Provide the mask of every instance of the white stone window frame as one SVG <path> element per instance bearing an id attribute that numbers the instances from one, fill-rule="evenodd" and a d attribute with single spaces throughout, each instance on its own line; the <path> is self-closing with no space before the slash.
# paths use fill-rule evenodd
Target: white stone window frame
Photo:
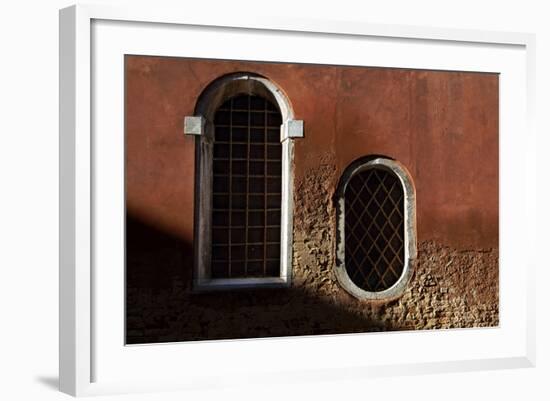
<path id="1" fill-rule="evenodd" d="M 195 169 L 195 208 L 193 289 L 197 291 L 222 290 L 228 289 L 286 287 L 290 286 L 292 275 L 293 186 L 293 158 L 294 152 L 293 139 L 303 137 L 303 121 L 294 119 L 294 113 L 290 101 L 282 90 L 274 82 L 263 76 L 248 72 L 240 72 L 222 76 L 209 84 L 198 98 L 193 116 L 184 117 L 184 134 L 196 136 Z M 213 121 L 216 111 L 227 100 L 240 94 L 246 94 L 264 97 L 277 105 L 281 113 L 282 175 L 281 208 L 280 273 L 279 277 L 235 278 L 211 279 L 212 206 L 214 125 Z"/>
<path id="2" fill-rule="evenodd" d="M 389 158 L 374 156 L 360 159 L 350 164 L 345 170 L 341 177 L 335 194 L 336 204 L 337 228 L 336 259 L 335 272 L 340 285 L 351 295 L 361 300 L 391 300 L 402 296 L 414 273 L 417 258 L 416 223 L 416 195 L 412 177 L 406 168 L 399 162 Z M 398 280 L 390 287 L 382 291 L 366 291 L 355 284 L 349 276 L 345 264 L 345 191 L 350 180 L 358 173 L 373 168 L 385 170 L 396 175 L 402 186 L 404 197 L 403 211 L 404 215 L 404 264 L 402 273 Z"/>

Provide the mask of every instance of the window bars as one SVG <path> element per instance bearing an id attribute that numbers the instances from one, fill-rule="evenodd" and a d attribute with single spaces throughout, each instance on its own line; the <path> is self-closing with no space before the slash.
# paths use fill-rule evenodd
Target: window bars
<path id="1" fill-rule="evenodd" d="M 373 167 L 364 170 L 356 174 L 350 179 L 345 192 L 345 266 L 350 279 L 360 288 L 366 291 L 375 292 L 386 290 L 396 283 L 402 275 L 405 255 L 404 244 L 404 197 L 403 188 L 397 176 L 392 172 L 385 169 Z"/>
<path id="2" fill-rule="evenodd" d="M 276 277 L 280 276 L 281 196 L 282 183 L 281 179 L 282 149 L 280 141 L 280 129 L 282 117 L 276 106 L 262 97 L 250 95 L 238 95 L 226 101 L 215 113 L 214 122 L 215 129 L 213 149 L 212 261 L 211 278 Z"/>

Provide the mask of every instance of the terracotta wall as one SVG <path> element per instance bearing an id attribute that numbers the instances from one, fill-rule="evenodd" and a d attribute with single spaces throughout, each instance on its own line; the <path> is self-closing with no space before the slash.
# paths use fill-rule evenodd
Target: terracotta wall
<path id="1" fill-rule="evenodd" d="M 396 158 L 409 169 L 417 190 L 418 239 L 423 240 L 434 239 L 450 246 L 464 248 L 482 248 L 498 246 L 498 75 L 492 74 L 427 71 L 393 69 L 239 62 L 132 56 L 126 56 L 126 94 L 127 204 L 129 211 L 177 235 L 192 241 L 193 220 L 194 138 L 183 135 L 182 124 L 184 116 L 193 114 L 197 97 L 210 82 L 224 74 L 239 71 L 252 71 L 266 76 L 281 86 L 291 101 L 297 118 L 305 121 L 305 138 L 295 141 L 295 172 L 297 180 L 301 179 L 307 170 L 322 163 L 335 164 L 337 176 L 353 160 L 366 154 L 380 154 Z"/>
<path id="2" fill-rule="evenodd" d="M 209 83 L 225 73 L 248 71 L 264 75 L 282 87 L 291 101 L 297 119 L 305 121 L 305 138 L 295 141 L 296 218 L 293 268 L 296 278 L 292 287 L 319 300 L 323 295 L 330 308 L 341 305 L 353 315 L 366 313 L 372 305 L 359 304 L 345 294 L 333 279 L 331 268 L 334 262 L 334 210 L 331 198 L 341 172 L 356 158 L 373 153 L 398 159 L 410 172 L 417 190 L 417 219 L 420 259 L 428 257 L 419 268 L 409 294 L 403 297 L 401 306 L 386 305 L 388 315 L 378 326 L 371 321 L 385 312 L 373 312 L 357 329 L 426 327 L 434 305 L 398 325 L 392 310 L 408 310 L 423 303 L 420 287 L 435 291 L 442 310 L 439 316 L 453 316 L 478 307 L 489 312 L 489 317 L 459 320 L 449 326 L 441 319 L 431 327 L 459 327 L 498 324 L 498 75 L 490 74 L 375 68 L 263 63 L 136 56 L 126 56 L 126 141 L 127 257 L 129 339 L 134 342 L 240 336 L 282 335 L 284 329 L 248 327 L 242 314 L 234 316 L 234 323 L 222 319 L 222 328 L 214 329 L 216 314 L 190 332 L 177 316 L 183 314 L 189 319 L 216 309 L 205 296 L 200 304 L 188 297 L 193 259 L 194 138 L 183 134 L 183 117 L 193 113 L 197 98 Z M 287 329 L 299 334 L 353 330 L 358 323 L 323 326 L 322 318 L 306 323 L 307 300 L 293 297 L 295 319 L 305 326 L 300 331 L 291 323 Z M 251 310 L 256 318 L 288 321 L 282 306 L 272 314 Z M 424 286 L 419 280 L 432 272 L 445 287 Z M 224 294 L 226 304 L 245 308 L 240 298 Z M 472 276 L 446 273 L 443 269 L 459 272 L 471 269 Z M 190 299 L 185 314 L 178 305 L 167 309 L 165 304 L 182 305 Z M 485 282 L 477 296 L 473 288 Z M 280 299 L 293 298 L 287 293 L 278 295 Z M 443 257 L 442 267 L 432 261 Z M 193 316 L 191 303 L 198 308 Z M 232 324 L 240 329 L 227 329 Z"/>

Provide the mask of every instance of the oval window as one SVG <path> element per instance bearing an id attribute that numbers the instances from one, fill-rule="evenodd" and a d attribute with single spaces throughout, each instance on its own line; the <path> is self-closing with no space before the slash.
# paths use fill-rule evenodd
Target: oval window
<path id="1" fill-rule="evenodd" d="M 400 163 L 382 157 L 353 163 L 343 174 L 338 191 L 338 223 L 339 233 L 337 275 L 346 290 L 359 298 L 383 298 L 401 294 L 405 287 L 411 274 L 411 259 L 416 258 L 416 248 L 414 236 L 414 192 L 409 174 Z"/>

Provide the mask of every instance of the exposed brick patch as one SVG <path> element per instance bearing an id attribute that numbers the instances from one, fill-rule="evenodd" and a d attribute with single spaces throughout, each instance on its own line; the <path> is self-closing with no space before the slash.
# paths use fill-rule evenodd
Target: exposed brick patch
<path id="1" fill-rule="evenodd" d="M 290 289 L 246 290 L 199 294 L 190 293 L 190 265 L 184 273 L 163 278 L 171 282 L 171 286 L 154 289 L 143 287 L 128 288 L 127 321 L 127 341 L 132 343 L 323 334 L 328 334 L 395 330 L 478 327 L 498 326 L 499 322 L 498 273 L 498 249 L 454 249 L 431 240 L 419 243 L 415 273 L 403 295 L 393 301 L 360 301 L 345 292 L 338 283 L 333 270 L 335 259 L 335 214 L 332 197 L 336 182 L 335 167 L 327 155 L 317 168 L 309 170 L 296 182 L 293 257 L 293 281 Z M 148 260 L 179 260 L 165 256 Z M 165 272 L 178 272 L 175 267 Z"/>

